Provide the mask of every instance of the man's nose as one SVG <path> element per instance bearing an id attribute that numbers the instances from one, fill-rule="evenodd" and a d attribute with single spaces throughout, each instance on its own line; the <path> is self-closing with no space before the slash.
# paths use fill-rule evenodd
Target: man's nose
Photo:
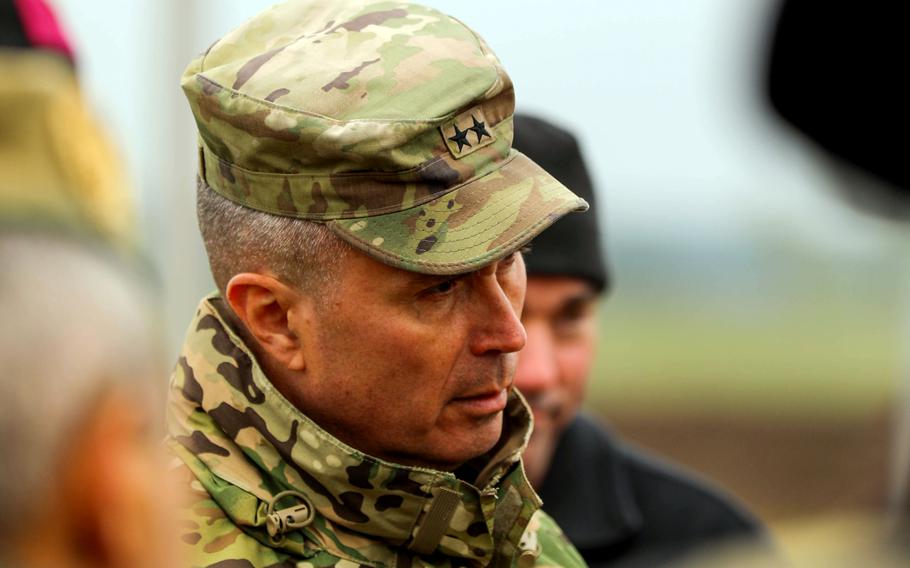
<path id="1" fill-rule="evenodd" d="M 520 352 L 515 378 L 515 385 L 523 392 L 530 395 L 548 390 L 557 384 L 559 376 L 555 355 L 555 347 L 552 334 L 544 322 L 537 322 L 527 324 L 527 346 Z"/>
<path id="2" fill-rule="evenodd" d="M 518 312 L 511 299 L 495 278 L 481 285 L 478 301 L 475 307 L 476 328 L 471 337 L 470 346 L 473 354 L 479 356 L 489 354 L 518 352 L 526 345 L 527 337 L 524 327 L 521 322 Z"/>

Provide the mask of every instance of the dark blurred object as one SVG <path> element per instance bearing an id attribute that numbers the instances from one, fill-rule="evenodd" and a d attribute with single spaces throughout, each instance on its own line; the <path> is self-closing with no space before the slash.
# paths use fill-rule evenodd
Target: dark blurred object
<path id="1" fill-rule="evenodd" d="M 43 0 L 0 0 L 0 47 L 27 48 L 35 48 L 53 51 L 65 56 L 70 62 L 74 61 L 73 51 L 53 12 Z"/>
<path id="2" fill-rule="evenodd" d="M 844 189 L 847 198 L 859 205 L 887 217 L 910 219 L 910 168 L 907 163 L 910 89 L 900 76 L 905 75 L 910 44 L 906 30 L 906 10 L 901 3 L 813 2 L 802 0 L 783 1 L 773 33 L 767 72 L 767 92 L 772 106 L 783 118 L 835 157 L 873 176 L 884 183 L 852 183 Z"/>
<path id="3" fill-rule="evenodd" d="M 533 240 L 530 254 L 525 259 L 529 274 L 576 276 L 584 278 L 592 282 L 598 292 L 603 291 L 610 282 L 601 245 L 601 236 L 598 228 L 596 199 L 592 182 L 586 167 L 576 138 L 569 132 L 541 119 L 531 116 L 517 113 L 513 116 L 515 133 L 513 147 L 527 156 L 589 203 L 590 208 L 585 214 L 565 216 Z"/>
<path id="4" fill-rule="evenodd" d="M 22 48 L 31 46 L 31 44 L 26 36 L 18 10 L 13 0 L 0 0 L 0 46 L 7 47 L 17 47 Z"/>
<path id="5" fill-rule="evenodd" d="M 906 74 L 910 42 L 906 33 L 907 11 L 900 3 L 814 2 L 803 0 L 788 0 L 782 4 L 772 37 L 767 73 L 768 96 L 773 107 L 782 117 L 831 154 L 836 168 L 849 173 L 841 164 L 846 163 L 876 179 L 880 183 L 868 183 L 851 174 L 853 184 L 841 187 L 843 195 L 857 205 L 885 217 L 910 221 L 910 164 L 907 160 L 908 146 L 910 86 L 898 77 Z M 905 556 L 910 553 L 910 513 L 906 498 L 909 479 L 905 463 L 898 462 L 891 499 L 892 521 L 898 528 L 896 540 Z M 900 452 L 906 452 L 910 407 L 898 408 L 895 448 Z"/>

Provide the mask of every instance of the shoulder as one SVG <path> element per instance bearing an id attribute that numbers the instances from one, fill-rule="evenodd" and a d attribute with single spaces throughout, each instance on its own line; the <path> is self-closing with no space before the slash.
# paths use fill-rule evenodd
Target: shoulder
<path id="1" fill-rule="evenodd" d="M 586 566 L 584 560 L 553 519 L 542 510 L 538 510 L 532 518 L 522 540 L 521 546 L 538 552 L 533 566 L 540 568 L 569 568 Z M 523 565 L 522 559 L 519 558 L 519 568 Z"/>
<path id="2" fill-rule="evenodd" d="M 728 536 L 746 536 L 764 531 L 760 522 L 735 499 L 714 484 L 679 466 L 662 459 L 625 441 L 591 417 L 581 414 L 573 421 L 561 440 L 557 455 L 564 463 L 555 466 L 552 479 L 564 487 L 569 484 L 583 494 L 606 494 L 611 496 L 610 501 L 602 505 L 611 509 L 609 517 L 625 519 L 626 523 L 649 536 L 673 538 L 709 539 Z M 554 511 L 563 504 L 565 491 L 557 492 L 545 487 L 553 500 Z M 574 509 L 591 502 L 589 497 L 580 502 L 571 503 Z M 572 524 L 574 515 L 566 515 L 568 524 Z M 554 514 L 558 521 L 563 522 L 560 514 Z M 590 513 L 585 522 L 594 518 Z"/>
<path id="3" fill-rule="evenodd" d="M 590 417 L 579 415 L 562 435 L 550 470 L 540 490 L 545 506 L 592 567 L 621 561 L 639 565 L 654 565 L 680 558 L 689 551 L 699 548 L 725 544 L 733 539 L 746 541 L 762 549 L 774 547 L 761 524 L 737 501 L 709 482 L 627 443 Z"/>
<path id="4" fill-rule="evenodd" d="M 679 466 L 621 440 L 604 430 L 604 435 L 619 457 L 627 472 L 630 486 L 642 516 L 645 531 L 693 537 L 753 536 L 764 531 L 760 522 L 739 501 L 715 484 Z"/>

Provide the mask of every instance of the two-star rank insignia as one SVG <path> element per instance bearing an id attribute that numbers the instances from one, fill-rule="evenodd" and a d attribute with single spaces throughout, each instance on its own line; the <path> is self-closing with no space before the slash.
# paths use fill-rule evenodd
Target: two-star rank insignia
<path id="1" fill-rule="evenodd" d="M 475 107 L 460 114 L 453 119 L 439 127 L 448 149 L 454 158 L 458 159 L 494 142 L 496 137 L 487 126 L 488 122 L 484 115 L 481 107 Z"/>
<path id="2" fill-rule="evenodd" d="M 485 123 L 478 121 L 476 117 L 472 114 L 473 126 L 468 129 L 472 131 L 476 134 L 478 143 L 482 141 L 484 136 L 491 137 L 491 136 L 485 127 Z"/>
<path id="3" fill-rule="evenodd" d="M 466 146 L 471 147 L 472 145 L 467 138 L 468 132 L 472 130 L 472 127 L 465 130 L 460 130 L 457 125 L 454 124 L 455 134 L 447 139 L 457 143 L 458 147 L 457 151 L 462 152 L 463 147 Z"/>

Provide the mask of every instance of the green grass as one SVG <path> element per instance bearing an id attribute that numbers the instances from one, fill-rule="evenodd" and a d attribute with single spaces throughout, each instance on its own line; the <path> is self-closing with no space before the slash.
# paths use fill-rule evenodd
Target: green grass
<path id="1" fill-rule="evenodd" d="M 689 413 L 768 416 L 779 418 L 841 419 L 877 413 L 893 399 L 902 364 L 900 314 L 889 297 L 862 298 L 847 290 L 805 291 L 772 310 L 725 310 L 707 298 L 698 301 L 674 302 L 672 298 L 657 302 L 642 298 L 616 296 L 602 306 L 600 346 L 589 390 L 588 406 L 603 413 Z"/>

